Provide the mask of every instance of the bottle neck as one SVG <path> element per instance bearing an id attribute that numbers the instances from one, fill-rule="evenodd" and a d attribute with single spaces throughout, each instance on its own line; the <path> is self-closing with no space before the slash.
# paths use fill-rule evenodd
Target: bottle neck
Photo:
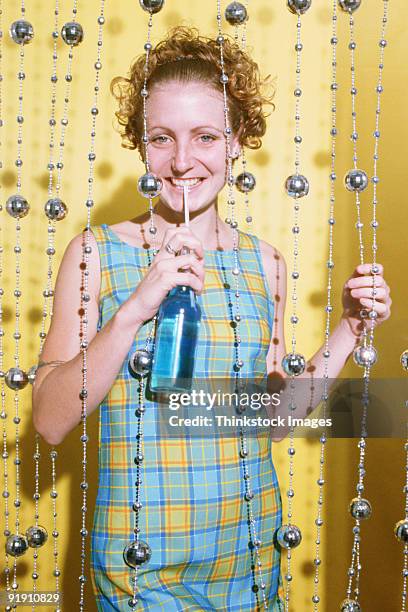
<path id="1" fill-rule="evenodd" d="M 170 297 L 187 297 L 185 298 L 195 297 L 195 293 L 193 289 L 189 286 L 185 285 L 177 285 L 171 289 L 168 295 Z"/>

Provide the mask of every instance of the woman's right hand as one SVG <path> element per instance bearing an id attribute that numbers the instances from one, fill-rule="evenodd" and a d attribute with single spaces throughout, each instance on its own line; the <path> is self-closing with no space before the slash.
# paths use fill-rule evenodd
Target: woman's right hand
<path id="1" fill-rule="evenodd" d="M 204 251 L 201 242 L 187 226 L 169 228 L 164 235 L 161 246 L 146 274 L 128 301 L 132 303 L 135 317 L 142 322 L 150 320 L 157 312 L 160 305 L 171 289 L 178 285 L 189 285 L 196 293 L 201 294 L 204 287 Z M 184 247 L 190 248 L 190 253 L 185 255 L 175 255 Z M 174 254 L 168 252 L 165 247 L 169 244 L 173 248 Z"/>

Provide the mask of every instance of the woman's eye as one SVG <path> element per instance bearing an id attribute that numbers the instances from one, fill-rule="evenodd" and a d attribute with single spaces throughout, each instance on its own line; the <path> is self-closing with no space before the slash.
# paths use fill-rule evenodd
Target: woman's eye
<path id="1" fill-rule="evenodd" d="M 201 136 L 202 141 L 205 142 L 211 142 L 215 140 L 216 138 L 213 136 L 209 134 L 205 134 Z"/>
<path id="2" fill-rule="evenodd" d="M 166 143 L 167 143 L 169 139 L 168 138 L 167 136 L 159 136 L 152 139 L 153 142 L 157 142 L 161 144 Z"/>

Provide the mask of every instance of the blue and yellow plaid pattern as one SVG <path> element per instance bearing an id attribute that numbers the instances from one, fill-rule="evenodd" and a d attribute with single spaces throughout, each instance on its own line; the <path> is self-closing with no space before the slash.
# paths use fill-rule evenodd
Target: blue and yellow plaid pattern
<path id="1" fill-rule="evenodd" d="M 157 434 L 159 403 L 146 400 L 146 412 L 144 416 L 144 458 L 142 469 L 140 536 L 152 549 L 151 560 L 138 569 L 138 610 L 163 611 L 188 610 L 255 611 L 259 609 L 252 589 L 251 551 L 248 546 L 248 520 L 239 450 L 239 435 L 226 437 L 202 437 L 164 438 Z M 128 373 L 128 359 L 125 359 L 113 386 L 100 405 L 99 420 L 99 479 L 91 542 L 91 572 L 98 610 L 105 612 L 129 610 L 128 601 L 133 592 L 130 579 L 132 571 L 123 562 L 123 548 L 133 539 L 135 483 L 136 468 L 134 462 L 137 426 L 138 382 Z M 233 251 L 205 251 L 205 289 L 199 298 L 202 314 L 194 377 L 207 379 L 232 377 L 235 353 L 233 328 L 225 322 L 230 321 L 230 303 L 234 302 Z M 263 270 L 258 240 L 254 235 L 239 232 L 240 248 L 239 258 L 240 264 L 241 356 L 245 364 L 245 376 L 262 379 L 266 373 L 266 358 L 273 327 L 274 303 Z M 260 553 L 269 611 L 283 610 L 283 591 L 280 572 L 280 553 L 274 545 L 273 536 L 281 521 L 281 498 L 276 474 L 271 455 L 271 438 L 248 436 L 248 469 L 254 494 L 252 505 L 257 535 L 262 541 Z M 145 250 L 125 243 L 105 224 L 91 228 L 98 244 L 101 267 L 101 282 L 98 330 L 102 328 L 135 289 L 147 271 L 148 261 Z M 129 355 L 144 346 L 149 324 L 144 324 L 135 336 Z M 263 609 L 262 597 L 259 591 L 258 597 Z"/>

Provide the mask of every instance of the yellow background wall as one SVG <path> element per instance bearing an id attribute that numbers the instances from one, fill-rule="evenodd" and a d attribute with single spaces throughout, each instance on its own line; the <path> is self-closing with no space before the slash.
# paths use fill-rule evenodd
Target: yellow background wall
<path id="1" fill-rule="evenodd" d="M 301 268 L 304 272 L 299 283 L 299 310 L 298 347 L 309 358 L 323 343 L 328 224 L 330 154 L 330 71 L 331 1 L 313 0 L 313 7 L 303 19 L 303 94 L 302 101 L 303 170 L 311 182 L 310 196 L 301 203 Z M 408 11 L 405 0 L 390 2 L 389 45 L 386 49 L 379 171 L 379 252 L 393 296 L 392 318 L 375 334 L 380 360 L 373 373 L 380 378 L 402 377 L 398 356 L 408 345 L 406 313 L 406 242 L 407 214 L 405 182 L 407 152 L 406 77 L 403 71 L 408 45 L 405 27 Z M 26 370 L 37 361 L 42 302 L 47 266 L 47 220 L 42 209 L 47 198 L 48 130 L 52 41 L 53 3 L 48 0 L 27 1 L 27 17 L 34 25 L 36 38 L 26 49 L 23 192 L 31 203 L 30 215 L 22 220 L 21 366 Z M 253 231 L 282 250 L 291 268 L 291 205 L 281 186 L 293 167 L 293 98 L 295 17 L 286 10 L 284 1 L 250 0 L 248 43 L 263 72 L 277 77 L 276 111 L 268 118 L 268 132 L 261 151 L 248 153 L 249 169 L 256 174 L 258 185 L 251 201 L 255 222 Z M 94 224 L 111 224 L 136 216 L 147 204 L 137 195 L 136 182 L 143 169 L 136 153 L 120 148 L 120 140 L 112 126 L 114 107 L 108 87 L 112 77 L 126 73 L 131 60 L 142 51 L 148 18 L 135 1 L 107 2 L 102 57 L 100 112 L 97 123 Z M 362 526 L 362 610 L 400 610 L 402 548 L 393 537 L 393 526 L 403 515 L 403 440 L 369 440 L 367 455 L 366 494 L 375 509 L 372 519 Z M 87 164 L 96 49 L 96 20 L 100 7 L 96 0 L 78 3 L 78 19 L 85 29 L 85 42 L 74 51 L 72 92 L 65 152 L 62 196 L 70 209 L 67 218 L 56 225 L 57 264 L 68 242 L 86 224 Z M 345 594 L 346 574 L 351 555 L 351 519 L 347 509 L 356 487 L 357 440 L 331 440 L 327 446 L 325 525 L 322 547 L 321 611 L 337 609 Z M 338 188 L 336 204 L 334 310 L 333 322 L 340 317 L 340 287 L 358 263 L 354 200 L 342 187 L 341 177 L 351 165 L 349 71 L 347 15 L 339 13 Z M 58 448 L 58 495 L 60 563 L 66 611 L 79 608 L 80 457 L 79 429 Z M 296 523 L 303 529 L 304 542 L 293 554 L 293 611 L 312 610 L 314 520 L 316 512 L 319 444 L 297 440 L 294 511 Z M 356 16 L 358 111 L 360 164 L 371 173 L 379 32 L 383 2 L 365 0 Z M 8 0 L 3 11 L 4 55 L 2 160 L 2 204 L 14 192 L 16 179 L 17 47 L 7 36 L 8 25 L 19 16 L 17 4 Z M 154 18 L 154 41 L 170 27 L 179 24 L 197 25 L 203 34 L 215 34 L 215 2 L 167 0 L 165 9 Z M 14 297 L 14 222 L 2 208 L 5 347 L 4 370 L 13 366 Z M 22 461 L 22 492 L 21 525 L 25 530 L 33 521 L 33 466 L 34 431 L 31 423 L 30 386 L 20 393 Z M 89 418 L 89 527 L 96 493 L 97 463 L 97 413 Z M 49 448 L 42 442 L 40 523 L 49 526 L 50 504 Z M 51 543 L 40 552 L 38 589 L 53 589 Z M 287 441 L 274 446 L 274 456 L 286 509 Z M 31 590 L 32 551 L 18 561 L 19 589 Z M 6 388 L 7 426 L 12 441 L 13 394 Z M 68 48 L 60 41 L 60 80 L 62 88 Z M 9 445 L 9 489 L 14 492 L 13 444 Z M 70 19 L 70 3 L 62 2 L 60 25 Z M 87 610 L 95 610 L 88 571 Z M 354 365 L 348 364 L 341 376 L 360 376 Z M 368 220 L 369 196 L 363 195 L 364 217 Z M 14 520 L 11 495 L 11 529 Z M 386 409 L 393 410 L 392 396 Z"/>

